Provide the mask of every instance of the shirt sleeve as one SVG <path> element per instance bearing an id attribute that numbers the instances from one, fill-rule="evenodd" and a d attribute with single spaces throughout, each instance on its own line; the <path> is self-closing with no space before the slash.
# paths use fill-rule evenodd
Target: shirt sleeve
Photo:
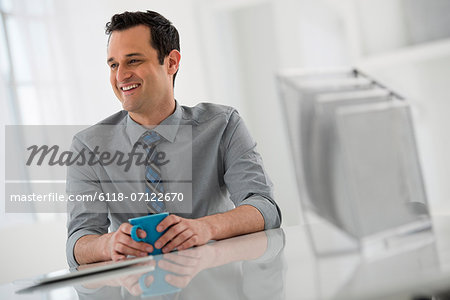
<path id="1" fill-rule="evenodd" d="M 273 185 L 264 168 L 262 159 L 260 155 L 256 150 L 256 144 L 250 135 L 247 128 L 236 110 L 231 113 L 228 125 L 223 135 L 224 163 L 225 172 L 224 179 L 225 183 L 230 194 L 230 198 L 237 207 L 243 205 L 250 205 L 259 210 L 264 219 L 266 229 L 278 228 L 281 224 L 281 212 L 274 199 L 273 194 Z"/>
<path id="2" fill-rule="evenodd" d="M 68 263 L 70 267 L 76 267 L 78 264 L 74 256 L 74 247 L 77 240 L 83 236 L 92 234 L 99 235 L 107 233 L 110 222 L 108 215 L 108 208 L 106 203 L 98 200 L 98 196 L 102 190 L 101 185 L 93 168 L 85 161 L 79 165 L 76 163 L 68 167 L 67 172 L 66 191 L 69 197 L 73 197 L 68 202 L 67 207 L 68 217 L 67 221 L 68 237 L 66 245 L 66 254 Z M 78 156 L 81 152 L 87 159 L 89 149 L 76 137 L 72 141 L 71 152 Z"/>

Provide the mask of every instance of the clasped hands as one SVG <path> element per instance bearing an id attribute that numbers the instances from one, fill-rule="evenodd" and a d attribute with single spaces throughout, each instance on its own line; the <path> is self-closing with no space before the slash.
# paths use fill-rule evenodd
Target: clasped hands
<path id="1" fill-rule="evenodd" d="M 208 244 L 201 247 L 189 249 L 185 251 L 172 253 L 164 254 L 160 260 L 152 260 L 148 262 L 138 264 L 138 266 L 151 266 L 155 267 L 155 271 L 149 273 L 146 271 L 127 275 L 98 282 L 84 284 L 84 288 L 95 289 L 105 286 L 123 286 L 131 295 L 138 296 L 145 292 L 145 289 L 150 288 L 154 281 L 155 272 L 162 272 L 166 271 L 168 273 L 164 276 L 164 280 L 171 285 L 178 288 L 185 288 L 190 282 L 199 272 L 212 266 L 216 260 L 216 252 L 214 248 Z"/>
<path id="2" fill-rule="evenodd" d="M 162 232 L 167 229 L 167 231 L 155 242 L 154 247 L 161 249 L 163 253 L 168 253 L 175 249 L 182 250 L 187 249 L 191 247 L 205 244 L 212 239 L 212 229 L 210 225 L 201 219 L 187 219 L 174 215 L 170 215 L 160 222 L 156 228 L 158 232 Z M 111 235 L 108 246 L 111 259 L 115 261 L 124 259 L 129 255 L 140 257 L 148 255 L 154 250 L 153 246 L 144 242 L 136 242 L 130 237 L 132 225 L 128 223 L 122 223 L 116 232 Z M 140 229 L 136 232 L 140 238 L 145 238 L 146 232 Z"/>

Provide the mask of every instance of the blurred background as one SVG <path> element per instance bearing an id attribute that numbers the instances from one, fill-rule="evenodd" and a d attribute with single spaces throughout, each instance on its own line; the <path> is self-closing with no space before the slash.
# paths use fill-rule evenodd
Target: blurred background
<path id="1" fill-rule="evenodd" d="M 109 72 L 106 62 L 106 36 L 103 28 L 113 14 L 125 11 L 156 10 L 174 23 L 180 33 L 182 58 L 175 89 L 175 97 L 181 104 L 191 106 L 201 102 L 213 102 L 237 107 L 257 143 L 267 170 L 275 184 L 276 199 L 283 211 L 283 227 L 301 224 L 300 203 L 276 82 L 276 74 L 285 69 L 310 69 L 345 66 L 356 67 L 405 96 L 412 105 L 418 143 L 431 214 L 450 214 L 450 185 L 446 182 L 450 176 L 450 139 L 446 131 L 450 126 L 450 0 L 175 0 L 129 1 L 109 0 L 0 0 L 0 98 L 2 102 L 2 125 L 91 125 L 122 109 L 109 86 Z M 4 185 L 0 184 L 0 247 L 1 283 L 66 267 L 65 256 L 65 214 L 4 214 Z M 0 129 L 1 181 L 5 182 L 5 131 Z M 20 268 L 14 258 L 21 259 Z"/>

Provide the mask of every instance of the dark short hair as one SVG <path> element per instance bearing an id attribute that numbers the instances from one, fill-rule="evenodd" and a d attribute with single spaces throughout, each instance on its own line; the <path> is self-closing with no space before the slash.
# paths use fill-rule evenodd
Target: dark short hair
<path id="1" fill-rule="evenodd" d="M 164 58 L 174 49 L 180 51 L 179 35 L 177 30 L 170 21 L 158 13 L 153 11 L 148 10 L 145 12 L 140 11 L 136 12 L 128 12 L 128 11 L 112 16 L 111 21 L 106 24 L 105 33 L 109 35 L 108 42 L 109 44 L 109 39 L 113 31 L 121 31 L 140 25 L 144 25 L 149 27 L 151 32 L 150 41 L 151 46 L 157 51 L 159 63 L 162 65 L 164 62 Z M 175 80 L 176 72 L 174 75 L 173 81 Z"/>

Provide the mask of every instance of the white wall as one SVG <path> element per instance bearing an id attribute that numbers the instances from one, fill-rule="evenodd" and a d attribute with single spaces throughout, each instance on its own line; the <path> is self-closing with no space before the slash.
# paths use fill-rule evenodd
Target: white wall
<path id="1" fill-rule="evenodd" d="M 203 65 L 203 53 L 198 42 L 199 38 L 192 1 L 118 1 L 103 0 L 99 1 L 75 0 L 55 1 L 55 29 L 58 42 L 56 46 L 62 56 L 59 67 L 61 79 L 60 99 L 61 109 L 54 111 L 53 103 L 48 99 L 40 99 L 40 109 L 49 112 L 50 118 L 42 120 L 42 124 L 79 124 L 86 125 L 93 124 L 122 109 L 109 84 L 109 70 L 106 63 L 106 46 L 107 38 L 104 32 L 105 25 L 112 15 L 126 10 L 131 11 L 151 9 L 161 13 L 171 20 L 180 32 L 182 52 L 181 68 L 177 76 L 175 95 L 180 102 L 186 105 L 192 105 L 209 99 Z M 32 221 L 37 218 L 16 214 L 9 214 L 1 219 L 0 239 L 2 240 L 0 251 L 0 264 L 3 270 L 13 270 L 0 272 L 0 284 L 54 270 L 66 268 L 65 247 L 66 237 L 65 216 L 61 215 L 52 216 L 44 214 L 37 216 L 38 223 Z M 22 116 L 25 124 L 39 124 L 26 116 Z M 2 209 L 0 213 L 4 213 L 4 193 L 2 184 Z M 14 120 L 2 120 L 2 124 L 11 124 Z M 24 262 L 18 265 L 16 259 Z M 4 157 L 2 145 L 1 157 Z M 23 236 L 30 236 L 26 240 Z M 0 137 L 4 136 L 3 131 Z"/>
<path id="2" fill-rule="evenodd" d="M 67 267 L 65 261 L 65 239 L 66 235 L 65 222 L 61 221 L 55 221 L 51 222 L 41 222 L 31 225 L 24 224 L 11 227 L 0 228 L 0 236 L 2 240 L 0 247 L 2 271 L 0 273 L 0 284 L 7 283 L 15 280 L 19 280 L 62 269 Z"/>
<path id="3" fill-rule="evenodd" d="M 107 37 L 104 32 L 105 25 L 110 19 L 113 14 L 122 12 L 126 10 L 133 11 L 150 9 L 160 12 L 173 22 L 179 31 L 181 38 L 182 60 L 176 83 L 175 96 L 183 103 L 190 105 L 197 103 L 201 99 L 208 99 L 205 84 L 205 77 L 202 64 L 202 52 L 198 43 L 199 38 L 193 11 L 192 1 L 154 1 L 148 2 L 136 0 L 128 1 L 110 1 L 106 0 L 96 1 L 82 1 L 68 0 L 64 1 L 57 1 L 60 28 L 59 29 L 59 37 L 67 58 L 65 67 L 68 78 L 66 89 L 70 95 L 67 108 L 71 116 L 71 124 L 93 124 L 121 109 L 121 105 L 114 95 L 109 84 L 109 70 L 106 63 L 106 49 Z"/>

